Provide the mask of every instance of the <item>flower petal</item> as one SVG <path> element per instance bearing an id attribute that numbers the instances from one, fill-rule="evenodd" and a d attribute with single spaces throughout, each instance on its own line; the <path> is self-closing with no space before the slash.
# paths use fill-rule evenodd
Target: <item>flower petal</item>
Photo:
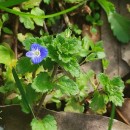
<path id="1" fill-rule="evenodd" d="M 45 47 L 41 47 L 43 48 L 40 48 L 40 54 L 42 58 L 44 58 L 48 55 L 48 51 Z"/>
<path id="2" fill-rule="evenodd" d="M 38 49 L 39 51 L 42 46 L 38 45 L 40 44 L 34 43 L 31 45 L 31 51 L 37 50 Z"/>
<path id="3" fill-rule="evenodd" d="M 34 64 L 36 64 L 40 63 L 43 59 L 42 57 L 32 57 L 31 59 Z"/>
<path id="4" fill-rule="evenodd" d="M 31 58 L 31 57 L 35 56 L 34 55 L 32 51 L 28 51 L 26 54 L 26 56 Z"/>

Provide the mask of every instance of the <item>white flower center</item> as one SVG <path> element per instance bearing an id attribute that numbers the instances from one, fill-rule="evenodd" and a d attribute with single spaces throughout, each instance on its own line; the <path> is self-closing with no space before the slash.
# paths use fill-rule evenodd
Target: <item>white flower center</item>
<path id="1" fill-rule="evenodd" d="M 40 52 L 37 48 L 37 50 L 33 51 L 34 55 L 38 57 L 40 56 Z"/>

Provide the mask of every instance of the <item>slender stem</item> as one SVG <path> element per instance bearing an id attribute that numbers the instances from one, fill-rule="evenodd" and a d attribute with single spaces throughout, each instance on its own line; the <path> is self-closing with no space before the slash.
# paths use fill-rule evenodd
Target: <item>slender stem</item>
<path id="1" fill-rule="evenodd" d="M 36 115 L 37 117 L 39 113 L 43 104 L 47 94 L 47 92 L 45 93 L 43 93 L 40 101 L 37 109 Z M 58 66 L 57 63 L 54 67 L 51 77 L 52 81 L 57 71 Z"/>
<path id="2" fill-rule="evenodd" d="M 37 117 L 40 111 L 44 101 L 47 94 L 47 92 L 45 93 L 43 93 L 40 101 L 37 109 L 36 115 Z"/>
<path id="3" fill-rule="evenodd" d="M 47 27 L 45 21 L 43 21 L 43 25 L 45 32 L 49 34 L 48 28 Z"/>
<path id="4" fill-rule="evenodd" d="M 112 130 L 113 121 L 115 114 L 115 104 L 112 103 L 112 108 L 111 115 L 108 126 L 108 130 Z"/>
<path id="5" fill-rule="evenodd" d="M 17 37 L 19 25 L 19 22 L 18 17 L 16 17 L 14 31 L 14 47 L 15 57 L 17 60 L 18 54 L 18 49 L 17 51 L 18 48 Z"/>
<path id="6" fill-rule="evenodd" d="M 86 2 L 82 2 L 68 9 L 64 10 L 63 11 L 48 15 L 44 15 L 40 16 L 31 14 L 18 11 L 11 9 L 5 7 L 0 5 L 0 9 L 5 11 L 9 13 L 15 14 L 15 15 L 27 17 L 34 18 L 38 18 L 42 19 L 54 17 L 65 14 L 74 10 L 77 9 L 77 8 L 87 2 L 85 1 Z"/>
<path id="7" fill-rule="evenodd" d="M 68 16 L 66 15 L 68 14 L 63 14 L 64 20 L 67 26 L 71 26 L 71 24 Z M 59 7 L 61 10 L 61 11 L 65 10 L 61 2 L 59 2 Z"/>

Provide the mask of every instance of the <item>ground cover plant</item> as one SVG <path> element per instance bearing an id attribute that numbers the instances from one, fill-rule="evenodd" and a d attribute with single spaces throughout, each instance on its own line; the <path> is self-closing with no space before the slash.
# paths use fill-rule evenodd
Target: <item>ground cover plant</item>
<path id="1" fill-rule="evenodd" d="M 54 103 L 57 111 L 75 112 L 82 113 L 86 110 L 86 103 L 93 112 L 100 114 L 106 113 L 108 104 L 112 102 L 113 106 L 121 106 L 124 100 L 123 97 L 124 83 L 120 76 L 110 77 L 104 73 L 104 71 L 110 63 L 106 58 L 103 46 L 103 41 L 93 39 L 90 35 L 82 36 L 81 24 L 84 22 L 90 26 L 89 32 L 92 36 L 98 33 L 97 27 L 102 26 L 103 22 L 100 18 L 100 10 L 102 9 L 106 12 L 109 23 L 113 33 L 120 42 L 125 43 L 129 41 L 130 28 L 129 27 L 130 20 L 117 13 L 113 4 L 106 0 L 89 1 L 79 0 L 64 0 L 60 1 L 48 0 L 35 0 L 37 1 L 29 0 L 21 0 L 9 1 L 0 0 L 0 7 L 1 11 L 0 28 L 1 35 L 0 56 L 1 69 L 0 78 L 0 91 L 2 99 L 0 104 L 17 104 L 21 105 L 22 111 L 26 113 L 32 113 L 33 117 L 31 124 L 32 130 L 39 130 L 43 129 L 48 130 L 57 130 L 57 125 L 54 116 L 48 115 L 42 119 L 39 119 L 39 113 L 41 109 L 51 103 Z M 101 73 L 97 73 L 92 70 L 85 72 L 83 72 L 80 66 L 86 63 L 92 62 L 98 60 L 102 60 L 103 70 Z M 77 16 L 80 20 L 76 20 Z M 111 124 L 109 128 L 111 130 Z"/>

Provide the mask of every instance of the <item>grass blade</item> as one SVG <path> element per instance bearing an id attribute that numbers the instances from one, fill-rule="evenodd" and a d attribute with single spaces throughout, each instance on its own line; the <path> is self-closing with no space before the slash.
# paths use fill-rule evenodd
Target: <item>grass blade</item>
<path id="1" fill-rule="evenodd" d="M 28 109 L 31 110 L 30 107 L 30 106 L 26 97 L 26 94 L 19 79 L 17 74 L 14 68 L 12 70 L 13 76 L 15 80 L 17 86 L 19 90 L 22 97 L 22 100 L 25 106 L 27 106 Z"/>
<path id="2" fill-rule="evenodd" d="M 4 2 L 0 2 L 0 5 L 4 7 L 8 7 L 16 5 L 26 1 L 29 1 L 27 0 L 8 0 Z"/>

